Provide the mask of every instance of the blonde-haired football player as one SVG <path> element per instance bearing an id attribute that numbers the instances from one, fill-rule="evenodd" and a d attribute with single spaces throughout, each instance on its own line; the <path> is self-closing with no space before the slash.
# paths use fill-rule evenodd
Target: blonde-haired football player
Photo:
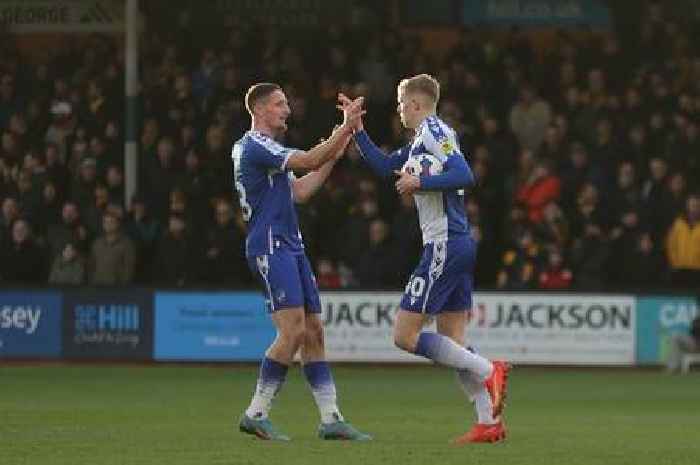
<path id="1" fill-rule="evenodd" d="M 498 442 L 505 438 L 505 430 L 501 415 L 504 403 L 509 365 L 501 361 L 491 361 L 464 347 L 465 314 L 472 306 L 473 273 L 477 246 L 471 236 L 464 205 L 464 189 L 474 184 L 473 174 L 459 146 L 455 133 L 436 114 L 440 93 L 439 83 L 431 75 L 421 74 L 402 80 L 398 86 L 398 110 L 403 126 L 415 130 L 415 136 L 409 144 L 387 155 L 373 143 L 359 120 L 355 126 L 354 138 L 364 158 L 376 174 L 383 177 L 398 176 L 396 187 L 399 194 L 413 194 L 417 208 L 423 237 L 424 249 L 421 259 L 407 283 L 395 323 L 394 342 L 399 348 L 455 369 L 461 384 L 475 404 L 478 422 L 470 431 L 454 440 L 458 444 L 473 442 Z M 436 316 L 438 332 L 421 331 L 427 316 Z M 342 94 L 339 99 L 341 107 L 347 107 L 352 102 Z"/>

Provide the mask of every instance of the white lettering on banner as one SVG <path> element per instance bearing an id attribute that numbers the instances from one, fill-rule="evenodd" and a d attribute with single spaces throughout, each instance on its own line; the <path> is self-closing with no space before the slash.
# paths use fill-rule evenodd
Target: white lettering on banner
<path id="1" fill-rule="evenodd" d="M 213 336 L 209 335 L 204 337 L 204 346 L 213 347 L 239 347 L 241 342 L 239 337 L 235 336 Z"/>
<path id="2" fill-rule="evenodd" d="M 38 327 L 41 316 L 41 309 L 38 305 L 34 308 L 27 306 L 9 306 L 5 305 L 0 310 L 0 329 L 17 329 L 24 330 L 26 334 L 33 334 Z"/>
<path id="3" fill-rule="evenodd" d="M 659 316 L 659 320 L 662 328 L 667 329 L 679 325 L 687 326 L 689 327 L 692 321 L 698 313 L 698 306 L 694 303 L 689 301 L 687 302 L 667 303 L 661 306 Z"/>
<path id="4" fill-rule="evenodd" d="M 124 29 L 124 14 L 123 1 L 117 0 L 4 0 L 0 5 L 0 27 L 14 33 L 57 32 L 118 32 Z"/>
<path id="5" fill-rule="evenodd" d="M 513 17 L 528 18 L 550 18 L 554 17 L 563 18 L 579 18 L 583 16 L 583 11 L 579 2 L 573 1 L 559 2 L 555 3 L 542 1 L 524 0 L 489 0 L 487 8 L 487 13 L 489 17 L 496 18 L 509 18 Z"/>
<path id="6" fill-rule="evenodd" d="M 632 296 L 596 296 L 565 294 L 504 294 L 478 293 L 474 296 L 475 307 L 467 324 L 467 342 L 489 358 L 503 358 L 517 363 L 625 365 L 635 363 L 636 301 Z M 393 344 L 393 324 L 401 297 L 401 293 L 351 293 L 327 292 L 322 294 L 326 347 L 328 360 L 341 361 L 369 361 L 414 362 L 425 360 L 396 349 Z"/>

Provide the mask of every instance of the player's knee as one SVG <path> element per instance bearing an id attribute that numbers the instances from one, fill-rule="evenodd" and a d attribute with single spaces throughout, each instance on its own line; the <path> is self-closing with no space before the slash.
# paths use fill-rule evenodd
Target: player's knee
<path id="1" fill-rule="evenodd" d="M 323 332 L 323 327 L 320 325 L 310 325 L 305 328 L 305 343 L 308 345 L 319 346 L 319 347 L 323 346 L 324 341 Z"/>
<path id="2" fill-rule="evenodd" d="M 394 343 L 396 347 L 405 351 L 413 353 L 415 350 L 417 339 L 415 335 L 404 333 L 398 332 L 394 332 Z"/>
<path id="3" fill-rule="evenodd" d="M 287 345 L 294 349 L 298 348 L 304 342 L 305 334 L 305 328 L 302 322 L 302 324 L 290 326 L 283 331 L 281 335 Z"/>

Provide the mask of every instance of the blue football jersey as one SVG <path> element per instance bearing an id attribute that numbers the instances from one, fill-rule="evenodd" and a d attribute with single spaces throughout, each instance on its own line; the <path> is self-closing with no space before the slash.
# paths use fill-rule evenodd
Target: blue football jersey
<path id="1" fill-rule="evenodd" d="M 445 241 L 452 237 L 463 236 L 469 234 L 469 228 L 464 205 L 464 189 L 450 189 L 437 191 L 419 190 L 414 194 L 417 210 L 425 244 L 434 242 Z M 455 132 L 436 115 L 431 115 L 426 118 L 416 130 L 403 170 L 415 175 L 431 176 L 441 174 L 450 157 L 463 157 Z"/>
<path id="2" fill-rule="evenodd" d="M 244 219 L 249 227 L 246 242 L 246 256 L 251 257 L 274 253 L 275 248 L 283 247 L 294 252 L 303 252 L 303 244 L 294 203 L 292 188 L 293 173 L 285 168 L 289 157 L 296 149 L 284 147 L 272 138 L 259 132 L 250 130 L 235 143 L 232 150 L 233 177 Z"/>

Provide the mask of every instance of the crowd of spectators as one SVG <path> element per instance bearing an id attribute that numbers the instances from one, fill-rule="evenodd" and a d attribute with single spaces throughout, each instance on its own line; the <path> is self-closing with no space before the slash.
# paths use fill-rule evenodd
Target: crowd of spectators
<path id="1" fill-rule="evenodd" d="M 535 47 L 527 30 L 462 30 L 460 41 L 446 53 L 414 32 L 397 28 L 381 32 L 333 25 L 295 36 L 228 17 L 200 40 L 184 14 L 177 22 L 147 20 L 141 55 L 141 115 L 138 193 L 127 203 L 124 198 L 123 131 L 124 53 L 116 39 L 98 36 L 67 43 L 43 59 L 26 59 L 9 36 L 0 40 L 0 282 L 4 285 L 74 284 L 237 287 L 254 285 L 243 256 L 245 229 L 231 183 L 230 146 L 250 125 L 242 100 L 248 84 L 261 80 L 281 82 L 293 108 L 285 145 L 308 148 L 340 120 L 334 104 L 337 91 L 366 96 L 366 127 L 377 143 L 392 150 L 411 139 L 396 117 L 395 84 L 403 76 L 429 71 L 442 83 L 440 114 L 457 132 L 478 183 L 464 198 L 473 234 L 479 243 L 476 286 L 515 289 L 649 289 L 673 286 L 692 288 L 700 282 L 700 46 L 689 25 L 668 17 L 662 3 L 647 2 L 636 27 L 618 31 L 560 31 L 549 47 Z M 422 248 L 414 201 L 395 195 L 393 181 L 374 178 L 352 145 L 316 198 L 299 209 L 303 235 L 322 287 L 396 288 L 404 283 Z"/>

